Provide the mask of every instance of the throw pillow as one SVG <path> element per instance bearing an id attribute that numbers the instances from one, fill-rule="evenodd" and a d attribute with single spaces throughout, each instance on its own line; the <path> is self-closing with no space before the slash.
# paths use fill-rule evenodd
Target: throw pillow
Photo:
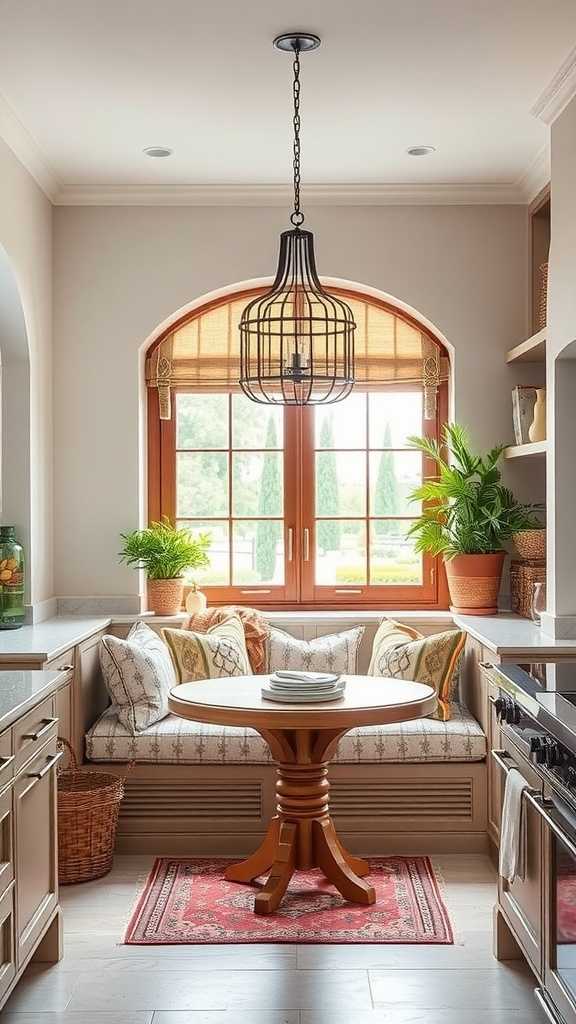
<path id="1" fill-rule="evenodd" d="M 221 623 L 233 615 L 237 615 L 240 619 L 243 626 L 247 652 L 252 672 L 257 675 L 266 672 L 267 645 L 270 627 L 260 612 L 254 609 L 240 606 L 228 606 L 208 609 L 202 612 L 192 615 L 187 628 L 195 632 L 205 633 L 214 625 Z"/>
<path id="2" fill-rule="evenodd" d="M 437 709 L 430 717 L 447 722 L 451 716 L 451 704 L 456 688 L 460 658 L 465 647 L 466 634 L 458 629 L 428 636 L 414 635 L 415 631 L 391 620 L 383 620 L 376 634 L 368 674 L 372 676 L 409 680 L 428 684 L 435 689 L 438 700 Z"/>
<path id="3" fill-rule="evenodd" d="M 271 628 L 268 649 L 268 671 L 272 673 L 278 670 L 292 669 L 302 671 L 328 672 L 353 674 L 357 672 L 358 649 L 364 632 L 364 627 L 357 627 L 340 633 L 319 637 L 309 641 L 298 639 L 276 628 Z"/>
<path id="4" fill-rule="evenodd" d="M 246 646 L 244 630 L 241 620 L 237 615 L 232 615 L 224 621 L 209 628 L 207 632 L 196 632 L 189 630 L 163 629 L 162 634 L 170 651 L 179 683 L 208 679 L 252 674 Z"/>
<path id="5" fill-rule="evenodd" d="M 117 709 L 119 720 L 134 736 L 168 715 L 168 697 L 170 690 L 177 682 L 169 651 L 159 635 L 142 622 L 136 622 L 125 640 L 108 634 L 103 637 L 100 646 L 100 662 L 105 683 L 112 702 Z"/>

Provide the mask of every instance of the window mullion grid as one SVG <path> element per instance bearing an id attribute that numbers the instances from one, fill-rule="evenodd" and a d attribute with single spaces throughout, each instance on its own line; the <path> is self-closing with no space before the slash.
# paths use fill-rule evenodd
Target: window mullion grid
<path id="1" fill-rule="evenodd" d="M 369 500 L 370 502 L 370 431 L 369 427 L 370 419 L 369 411 L 370 405 L 370 396 L 367 392 L 365 407 L 366 450 L 365 455 L 365 536 L 366 552 L 366 585 L 370 586 L 371 580 L 370 533 L 370 516 L 371 510 Z"/>
<path id="2" fill-rule="evenodd" d="M 233 469 L 232 448 L 233 443 L 232 432 L 232 393 L 228 393 L 228 398 L 228 497 L 228 518 L 229 540 L 229 585 L 234 586 L 233 571 L 234 531 L 232 515 L 233 511 L 233 481 L 232 473 Z"/>

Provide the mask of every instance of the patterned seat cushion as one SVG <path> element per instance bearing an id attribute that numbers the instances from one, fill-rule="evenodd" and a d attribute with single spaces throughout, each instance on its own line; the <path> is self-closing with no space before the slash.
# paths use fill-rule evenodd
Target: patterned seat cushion
<path id="1" fill-rule="evenodd" d="M 244 763 L 253 764 L 270 763 L 272 759 L 266 744 L 259 734 L 248 728 L 201 724 L 170 715 L 138 735 L 132 735 L 120 722 L 114 708 L 109 707 L 91 729 L 86 738 L 88 760 L 96 761 L 123 761 L 135 760 L 142 763 Z M 486 739 L 481 727 L 464 706 L 454 703 L 452 718 L 446 722 L 426 718 L 399 724 L 363 727 L 352 730 L 341 740 L 334 761 L 341 763 L 422 762 L 462 762 L 483 760 L 486 755 Z"/>

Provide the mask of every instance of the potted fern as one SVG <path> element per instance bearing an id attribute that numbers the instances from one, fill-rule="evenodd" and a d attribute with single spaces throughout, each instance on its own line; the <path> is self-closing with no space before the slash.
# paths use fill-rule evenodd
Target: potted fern
<path id="1" fill-rule="evenodd" d="M 501 475 L 498 465 L 505 446 L 499 445 L 482 455 L 473 453 L 466 430 L 456 423 L 444 427 L 442 443 L 423 437 L 409 437 L 409 446 L 421 452 L 436 465 L 436 475 L 427 480 L 409 496 L 411 500 L 425 503 L 422 512 L 408 532 L 415 538 L 417 551 L 443 556 L 445 564 L 453 611 L 487 616 L 497 613 L 497 602 L 505 554 L 503 546 L 516 532 L 537 529 L 539 525 L 534 506 L 521 504 L 501 482 Z"/>
<path id="2" fill-rule="evenodd" d="M 194 536 L 187 529 L 174 527 L 165 517 L 161 522 L 152 522 L 148 528 L 131 531 L 121 535 L 123 547 L 119 557 L 125 564 L 145 571 L 147 579 L 148 603 L 149 610 L 159 615 L 173 615 L 181 611 L 183 596 L 184 572 L 189 569 L 197 569 L 209 565 L 208 551 L 211 541 L 210 534 L 202 533 Z"/>

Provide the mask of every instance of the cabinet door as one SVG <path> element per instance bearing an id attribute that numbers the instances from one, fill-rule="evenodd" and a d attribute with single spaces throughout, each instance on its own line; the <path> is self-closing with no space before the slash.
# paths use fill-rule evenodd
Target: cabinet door
<path id="1" fill-rule="evenodd" d="M 58 736 L 66 739 L 71 744 L 73 744 L 72 725 L 72 685 L 70 681 L 57 691 L 55 701 L 55 713 L 58 719 Z M 66 750 L 61 763 L 64 767 L 68 767 L 69 761 L 69 755 Z"/>
<path id="2" fill-rule="evenodd" d="M 543 918 L 543 895 L 542 821 L 541 816 L 529 801 L 524 800 L 522 838 L 524 845 L 524 870 L 523 877 L 517 877 L 512 884 L 500 877 L 499 882 L 499 902 L 511 927 L 525 954 L 539 976 L 542 974 Z M 507 759 L 510 766 L 516 765 L 527 779 L 530 786 L 536 788 L 537 780 L 528 764 L 514 751 L 514 756 Z M 503 799 L 505 778 L 501 778 L 501 790 Z"/>
<path id="3" fill-rule="evenodd" d="M 56 806 L 56 775 L 55 766 L 59 756 L 56 751 L 56 740 L 52 739 L 25 768 L 14 784 L 15 854 L 17 886 L 16 895 L 17 963 L 20 968 L 41 935 L 57 904 L 57 829 Z"/>
<path id="4" fill-rule="evenodd" d="M 491 756 L 491 751 L 501 747 L 501 739 L 500 724 L 496 715 L 494 703 L 498 692 L 493 683 L 488 682 L 487 686 L 488 696 L 488 728 L 487 732 L 488 750 L 488 825 L 490 837 L 497 846 L 499 845 L 501 818 L 502 794 L 502 772 L 495 760 Z"/>
<path id="5" fill-rule="evenodd" d="M 13 982 L 16 974 L 15 949 L 14 904 L 14 886 L 12 885 L 0 900 L 0 1005 Z"/>
<path id="6" fill-rule="evenodd" d="M 12 789 L 9 785 L 0 795 L 0 894 L 3 894 L 13 881 L 14 877 L 13 821 L 13 798 Z"/>

